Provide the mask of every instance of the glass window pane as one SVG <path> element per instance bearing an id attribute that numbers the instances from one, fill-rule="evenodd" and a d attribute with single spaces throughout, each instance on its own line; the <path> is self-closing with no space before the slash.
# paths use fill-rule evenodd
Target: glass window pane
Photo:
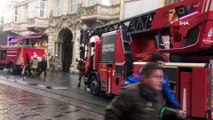
<path id="1" fill-rule="evenodd" d="M 62 15 L 63 11 L 62 13 L 63 8 L 62 10 L 63 6 L 62 7 L 63 3 L 63 0 L 57 0 L 57 14 L 58 16 Z"/>
<path id="2" fill-rule="evenodd" d="M 70 6 L 71 10 L 70 8 L 71 12 L 70 10 L 71 13 L 76 13 L 77 11 L 78 3 L 77 5 L 77 0 L 72 0 L 69 2 L 71 2 Z"/>
<path id="3" fill-rule="evenodd" d="M 44 17 L 44 10 L 40 10 L 40 17 Z"/>
<path id="4" fill-rule="evenodd" d="M 46 2 L 42 1 L 40 3 L 40 8 L 43 9 L 45 8 L 45 3 Z"/>

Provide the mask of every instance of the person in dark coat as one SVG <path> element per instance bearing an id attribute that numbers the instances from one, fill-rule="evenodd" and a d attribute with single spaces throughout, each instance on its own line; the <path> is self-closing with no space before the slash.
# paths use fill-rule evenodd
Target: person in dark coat
<path id="1" fill-rule="evenodd" d="M 163 67 L 158 64 L 159 63 L 149 62 L 144 67 L 141 72 L 142 74 L 142 80 L 138 83 L 127 86 L 121 89 L 119 95 L 114 98 L 106 108 L 104 118 L 106 120 L 160 120 L 161 114 L 161 110 L 166 102 L 166 101 L 163 96 L 162 91 L 162 86 L 164 74 Z M 178 117 L 185 118 L 187 114 L 183 111 L 176 109 L 175 110 L 175 114 L 174 118 L 178 116 Z"/>
<path id="2" fill-rule="evenodd" d="M 169 79 L 167 75 L 164 73 L 163 91 L 163 93 L 168 99 L 168 101 L 172 107 L 174 107 L 178 109 L 180 108 L 180 104 L 173 93 L 173 91 L 170 87 L 170 86 L 168 82 L 168 78 Z M 164 62 L 168 61 L 168 59 L 167 61 L 165 57 L 158 53 L 154 53 L 156 54 L 152 54 L 149 58 L 148 60 L 151 62 L 154 62 L 159 64 L 160 65 L 164 66 Z M 127 78 L 127 82 L 126 80 L 125 85 L 130 85 L 135 83 L 140 82 L 142 76 L 140 71 L 139 73 L 133 75 Z"/>
<path id="3" fill-rule="evenodd" d="M 78 71 L 79 69 L 78 83 L 77 87 L 80 88 L 81 84 L 82 77 L 84 76 L 85 72 L 85 61 L 82 59 L 78 60 L 78 59 L 75 60 L 78 62 L 77 67 Z"/>
<path id="4" fill-rule="evenodd" d="M 44 72 L 44 78 L 46 78 L 47 74 L 46 72 L 47 68 L 47 61 L 45 57 L 46 56 L 43 56 L 42 61 L 39 63 L 40 69 L 39 75 L 43 74 L 41 73 Z"/>

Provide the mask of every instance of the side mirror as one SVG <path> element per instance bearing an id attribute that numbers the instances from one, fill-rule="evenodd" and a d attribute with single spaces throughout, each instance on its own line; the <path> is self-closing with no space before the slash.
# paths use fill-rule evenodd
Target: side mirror
<path id="1" fill-rule="evenodd" d="M 164 49 L 164 44 L 163 43 L 162 36 L 160 35 L 156 35 L 155 37 L 158 48 L 159 49 Z"/>

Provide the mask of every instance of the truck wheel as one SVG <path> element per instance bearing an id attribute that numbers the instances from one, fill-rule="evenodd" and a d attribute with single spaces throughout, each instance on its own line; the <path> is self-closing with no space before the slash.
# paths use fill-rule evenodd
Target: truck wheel
<path id="1" fill-rule="evenodd" d="M 15 65 L 12 63 L 10 64 L 9 65 L 9 73 L 14 74 L 16 73 Z"/>
<path id="2" fill-rule="evenodd" d="M 96 76 L 92 76 L 90 80 L 90 89 L 92 94 L 95 95 L 99 95 L 100 91 L 101 91 L 100 86 L 100 82 Z"/>

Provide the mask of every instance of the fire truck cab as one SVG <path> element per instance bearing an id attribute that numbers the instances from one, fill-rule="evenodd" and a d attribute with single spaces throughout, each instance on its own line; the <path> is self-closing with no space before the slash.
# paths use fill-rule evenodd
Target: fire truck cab
<path id="1" fill-rule="evenodd" d="M 3 70 L 4 68 L 8 68 L 10 74 L 11 73 L 16 74 L 20 74 L 22 72 L 23 68 L 27 66 L 33 58 L 34 56 L 38 56 L 36 57 L 41 60 L 41 58 L 45 56 L 45 49 L 43 48 L 38 48 L 26 46 L 0 46 L 0 69 Z"/>

